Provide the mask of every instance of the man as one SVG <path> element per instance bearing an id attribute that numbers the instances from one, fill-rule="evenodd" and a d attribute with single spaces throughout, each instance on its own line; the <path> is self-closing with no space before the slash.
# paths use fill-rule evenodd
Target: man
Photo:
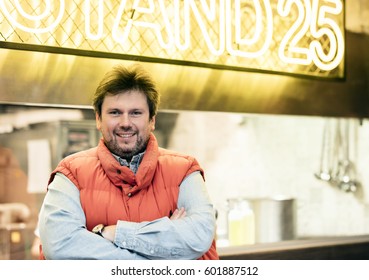
<path id="1" fill-rule="evenodd" d="M 39 226 L 43 252 L 46 259 L 218 259 L 214 241 L 215 229 L 214 211 L 207 194 L 203 178 L 203 171 L 194 158 L 158 147 L 157 142 L 153 134 L 160 96 L 150 76 L 139 65 L 129 68 L 119 66 L 107 73 L 95 92 L 93 104 L 96 116 L 97 127 L 103 136 L 97 147 L 68 156 L 58 166 L 51 175 L 46 196 L 40 214 Z"/>

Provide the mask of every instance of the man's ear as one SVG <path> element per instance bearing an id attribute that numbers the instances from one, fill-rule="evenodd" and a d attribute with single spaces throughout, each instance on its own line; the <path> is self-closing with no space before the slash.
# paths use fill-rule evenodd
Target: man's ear
<path id="1" fill-rule="evenodd" d="M 156 120 L 156 116 L 153 116 L 150 121 L 151 123 L 151 131 L 154 131 L 155 129 Z"/>
<path id="2" fill-rule="evenodd" d="M 97 130 L 100 130 L 101 128 L 101 119 L 98 113 L 96 111 L 95 116 L 96 122 L 96 126 Z"/>

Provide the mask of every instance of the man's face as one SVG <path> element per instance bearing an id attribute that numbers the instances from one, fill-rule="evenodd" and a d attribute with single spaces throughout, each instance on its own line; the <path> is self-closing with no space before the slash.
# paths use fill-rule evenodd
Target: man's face
<path id="1" fill-rule="evenodd" d="M 123 92 L 116 95 L 107 95 L 102 103 L 101 114 L 101 118 L 96 113 L 96 119 L 97 129 L 101 131 L 103 137 L 106 145 L 111 152 L 123 158 L 129 159 L 138 153 L 143 151 L 145 148 L 151 132 L 155 129 L 155 115 L 151 120 L 150 117 L 146 96 L 142 93 L 134 90 L 133 91 Z"/>

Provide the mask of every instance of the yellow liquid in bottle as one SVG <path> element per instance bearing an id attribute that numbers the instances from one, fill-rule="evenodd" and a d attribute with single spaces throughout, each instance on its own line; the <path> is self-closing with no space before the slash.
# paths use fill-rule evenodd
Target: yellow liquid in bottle
<path id="1" fill-rule="evenodd" d="M 232 246 L 251 244 L 255 244 L 255 234 L 254 217 L 253 213 L 249 213 L 241 216 L 230 218 L 228 222 L 228 232 L 229 244 Z"/>

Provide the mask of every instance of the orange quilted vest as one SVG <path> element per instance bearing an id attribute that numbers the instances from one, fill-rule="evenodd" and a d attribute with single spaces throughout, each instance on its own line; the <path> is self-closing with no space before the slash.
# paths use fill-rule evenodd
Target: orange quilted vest
<path id="1" fill-rule="evenodd" d="M 81 204 L 86 216 L 86 226 L 89 231 L 97 224 L 113 225 L 119 220 L 136 222 L 149 221 L 170 215 L 177 207 L 177 200 L 179 192 L 179 185 L 186 176 L 195 171 L 203 172 L 196 159 L 170 151 L 158 147 L 155 137 L 152 133 L 144 156 L 136 175 L 127 167 L 123 166 L 114 158 L 101 139 L 98 147 L 71 155 L 62 161 L 53 172 L 50 178 L 50 183 L 57 171 L 67 176 L 79 188 Z M 200 259 L 219 259 L 215 246 L 214 240 L 211 247 Z"/>

